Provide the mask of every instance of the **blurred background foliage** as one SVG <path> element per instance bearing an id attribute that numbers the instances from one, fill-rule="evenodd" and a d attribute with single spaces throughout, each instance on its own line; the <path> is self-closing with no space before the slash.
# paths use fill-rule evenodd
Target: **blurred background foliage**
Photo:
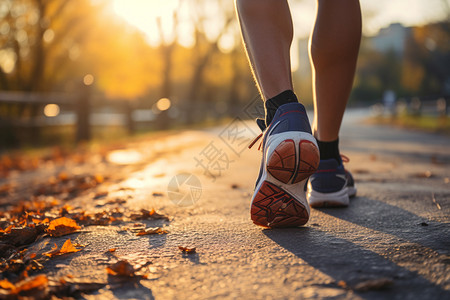
<path id="1" fill-rule="evenodd" d="M 241 43 L 239 30 L 232 1 L 220 0 L 147 0 L 147 4 L 148 22 L 153 24 L 152 29 L 145 32 L 132 25 L 133 13 L 127 15 L 119 13 L 127 7 L 113 0 L 0 0 L 0 101 L 1 149 L 26 144 L 19 133 L 30 129 L 35 143 L 39 143 L 39 137 L 47 128 L 51 114 L 43 113 L 51 102 L 58 104 L 58 97 L 51 100 L 44 96 L 33 102 L 24 100 L 20 93 L 12 101 L 10 92 L 23 92 L 34 95 L 58 94 L 73 105 L 59 105 L 58 112 L 61 122 L 52 122 L 61 128 L 71 123 L 70 113 L 79 110 L 77 103 L 87 102 L 80 107 L 89 115 L 90 125 L 103 125 L 99 113 L 110 121 L 119 114 L 125 114 L 117 123 L 126 125 L 128 132 L 152 129 L 165 129 L 182 124 L 191 124 L 237 116 L 253 100 L 259 98 Z M 415 26 L 395 24 L 363 38 L 354 89 L 349 102 L 353 105 L 369 105 L 381 100 L 386 89 L 394 91 L 397 97 L 448 97 L 450 93 L 450 30 L 448 1 L 442 1 L 443 18 Z M 297 35 L 294 41 L 293 61 L 299 61 L 294 72 L 295 87 L 305 103 L 312 103 L 311 80 L 306 47 L 307 39 Z M 367 20 L 373 15 L 362 7 Z M 128 8 L 136 2 L 128 0 Z M 305 1 L 292 1 L 294 5 Z"/>

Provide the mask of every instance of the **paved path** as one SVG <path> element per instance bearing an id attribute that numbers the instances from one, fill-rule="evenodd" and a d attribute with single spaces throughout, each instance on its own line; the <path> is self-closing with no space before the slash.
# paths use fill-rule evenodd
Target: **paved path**
<path id="1" fill-rule="evenodd" d="M 127 200 L 118 209 L 156 209 L 170 217 L 170 221 L 141 221 L 148 226 L 164 226 L 170 233 L 161 235 L 137 236 L 122 225 L 87 227 L 84 232 L 70 236 L 76 241 L 87 246 L 80 252 L 48 261 L 44 269 L 53 276 L 73 275 L 77 280 L 109 283 L 94 293 L 83 295 L 87 299 L 339 299 L 450 299 L 450 138 L 383 127 L 365 125 L 361 123 L 368 111 L 349 111 L 342 129 L 341 151 L 352 160 L 346 167 L 354 173 L 358 191 L 349 208 L 313 210 L 309 224 L 300 228 L 270 230 L 252 225 L 249 216 L 249 204 L 259 166 L 260 154 L 256 148 L 244 150 L 246 142 L 258 132 L 255 125 L 237 120 L 222 127 L 205 131 L 188 131 L 159 140 L 139 144 L 136 149 L 144 157 L 152 151 L 148 164 L 137 164 L 134 169 L 121 169 L 126 179 L 109 186 L 108 197 L 92 201 L 92 195 L 79 196 L 69 203 L 75 209 L 109 209 L 118 206 L 107 202 L 118 198 Z M 137 283 L 114 285 L 109 282 L 104 267 L 117 259 L 126 259 L 135 264 L 151 263 L 143 269 L 150 277 Z M 172 193 L 176 184 L 173 178 L 182 173 L 193 175 L 177 194 Z M 32 246 L 39 251 L 47 251 L 51 246 L 45 238 Z M 178 246 L 196 247 L 196 254 L 182 254 Z M 107 254 L 110 248 L 115 248 L 114 256 Z M 64 237 L 55 240 L 62 243 Z"/>

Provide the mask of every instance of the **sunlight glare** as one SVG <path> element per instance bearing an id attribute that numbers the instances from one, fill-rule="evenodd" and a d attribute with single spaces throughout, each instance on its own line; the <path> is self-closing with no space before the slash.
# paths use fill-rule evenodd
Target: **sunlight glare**
<path id="1" fill-rule="evenodd" d="M 179 0 L 135 0 L 131 1 L 127 0 L 112 0 L 113 8 L 116 14 L 130 24 L 136 27 L 145 33 L 148 38 L 149 43 L 156 46 L 160 44 L 160 35 L 158 27 L 158 17 L 160 20 L 165 40 L 172 40 L 175 35 L 173 31 L 173 13 L 178 7 Z"/>
<path id="2" fill-rule="evenodd" d="M 60 112 L 60 108 L 59 105 L 55 104 L 47 104 L 44 108 L 44 115 L 47 117 L 54 117 L 58 116 Z"/>
<path id="3" fill-rule="evenodd" d="M 169 109 L 171 105 L 171 101 L 167 98 L 162 98 L 158 100 L 156 104 L 157 109 L 161 110 L 159 111 L 164 111 Z"/>
<path id="4" fill-rule="evenodd" d="M 112 163 L 120 165 L 127 165 L 136 164 L 142 162 L 143 158 L 143 156 L 140 152 L 130 149 L 132 150 L 116 150 L 112 151 L 107 154 L 107 160 Z"/>

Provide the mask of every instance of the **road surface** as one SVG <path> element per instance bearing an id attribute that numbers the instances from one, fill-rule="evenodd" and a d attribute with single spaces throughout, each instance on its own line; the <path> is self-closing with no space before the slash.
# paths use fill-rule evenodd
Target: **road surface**
<path id="1" fill-rule="evenodd" d="M 70 236 L 72 240 L 86 246 L 82 251 L 51 259 L 45 263 L 43 272 L 56 278 L 68 276 L 75 281 L 100 283 L 100 289 L 82 294 L 85 299 L 414 299 L 450 299 L 450 138 L 441 136 L 363 124 L 367 110 L 347 112 L 341 135 L 341 152 L 350 158 L 347 168 L 354 173 L 358 192 L 347 209 L 312 209 L 310 221 L 304 227 L 272 230 L 252 225 L 249 213 L 250 200 L 259 167 L 261 153 L 256 146 L 251 149 L 245 147 L 259 132 L 253 123 L 236 119 L 220 127 L 202 131 L 185 131 L 162 138 L 133 144 L 109 157 L 111 161 L 99 165 L 112 176 L 119 171 L 123 178 L 107 186 L 108 196 L 93 200 L 93 193 L 83 194 L 67 202 L 73 210 L 82 209 L 87 211 L 155 209 L 170 219 L 136 221 L 148 227 L 162 226 L 168 234 L 138 236 L 130 229 L 136 222 L 114 224 L 107 226 L 89 226 Z M 147 279 L 117 284 L 111 282 L 105 271 L 105 267 L 118 260 L 127 260 L 135 265 L 145 265 L 140 271 L 147 274 Z M 65 236 L 58 238 L 44 238 L 31 245 L 33 252 L 48 252 L 55 242 L 59 245 L 66 240 Z M 182 254 L 178 246 L 197 248 L 194 254 Z M 118 169 L 112 166 L 114 161 L 123 165 Z"/>

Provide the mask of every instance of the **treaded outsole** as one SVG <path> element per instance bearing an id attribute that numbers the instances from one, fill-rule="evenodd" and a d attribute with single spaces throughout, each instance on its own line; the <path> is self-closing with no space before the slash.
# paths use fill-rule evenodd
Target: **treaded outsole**
<path id="1" fill-rule="evenodd" d="M 325 200 L 319 203 L 312 203 L 311 202 L 310 207 L 315 208 L 342 208 L 350 206 L 348 205 L 350 204 L 345 204 L 335 201 L 327 200 Z"/>
<path id="2" fill-rule="evenodd" d="M 267 171 L 276 179 L 286 184 L 290 183 L 294 184 L 302 181 L 309 177 L 317 170 L 320 160 L 319 150 L 315 144 L 307 140 L 300 140 L 298 148 L 299 150 L 297 158 L 297 153 L 295 143 L 292 139 L 287 139 L 279 144 L 267 159 Z"/>
<path id="3" fill-rule="evenodd" d="M 306 224 L 309 218 L 308 210 L 290 194 L 281 188 L 270 182 L 264 180 L 253 200 L 251 208 L 251 220 L 257 225 L 273 228 L 280 227 L 294 227 Z"/>

